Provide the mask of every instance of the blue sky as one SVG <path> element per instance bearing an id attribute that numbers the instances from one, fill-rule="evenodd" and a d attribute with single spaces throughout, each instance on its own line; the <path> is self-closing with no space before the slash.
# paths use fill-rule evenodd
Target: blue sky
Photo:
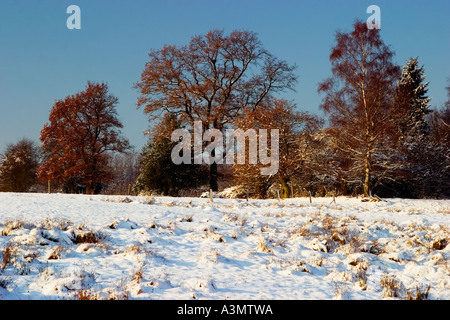
<path id="1" fill-rule="evenodd" d="M 247 29 L 258 33 L 264 47 L 277 57 L 297 66 L 298 81 L 296 92 L 285 94 L 286 98 L 296 101 L 299 109 L 323 115 L 318 107 L 322 98 L 317 92 L 317 84 L 331 75 L 329 56 L 336 30 L 350 31 L 356 18 L 365 21 L 371 15 L 366 13 L 367 6 L 374 4 L 381 8 L 381 37 L 396 54 L 393 61 L 402 65 L 411 57 L 419 57 L 419 63 L 424 65 L 433 107 L 441 107 L 446 100 L 446 78 L 450 77 L 450 23 L 448 18 L 450 0 L 388 0 L 384 1 L 346 0 L 152 0 L 0 0 L 0 154 L 8 143 L 15 143 L 24 136 L 37 142 L 43 125 L 48 122 L 49 113 L 55 101 L 83 90 L 88 80 L 108 82 L 111 93 L 119 98 L 117 110 L 124 127 L 122 133 L 139 152 L 148 139 L 142 134 L 149 124 L 147 117 L 136 105 L 139 92 L 132 87 L 138 81 L 151 49 L 160 49 L 165 44 L 184 45 L 194 36 L 205 33 L 212 29 L 223 29 L 227 33 L 235 29 Z M 66 27 L 67 7 L 72 4 L 81 7 L 81 30 L 70 30 Z"/>

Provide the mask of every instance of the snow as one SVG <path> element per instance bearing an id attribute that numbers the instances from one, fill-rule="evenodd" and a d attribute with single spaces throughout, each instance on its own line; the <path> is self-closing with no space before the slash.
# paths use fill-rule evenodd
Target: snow
<path id="1" fill-rule="evenodd" d="M 360 198 L 337 197 L 335 203 L 329 198 L 300 198 L 281 200 L 269 200 L 212 198 L 186 198 L 126 196 L 0 193 L 0 299 L 76 299 L 84 297 L 96 299 L 200 299 L 269 300 L 286 299 L 400 299 L 415 298 L 420 294 L 429 299 L 450 299 L 450 236 L 450 200 L 421 200 L 389 199 L 379 202 L 362 202 Z"/>

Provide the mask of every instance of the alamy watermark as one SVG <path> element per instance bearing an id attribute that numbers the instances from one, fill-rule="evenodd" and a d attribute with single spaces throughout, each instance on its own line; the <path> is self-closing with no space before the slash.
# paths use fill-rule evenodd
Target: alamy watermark
<path id="1" fill-rule="evenodd" d="M 371 14 L 371 16 L 367 19 L 366 24 L 368 29 L 372 30 L 373 29 L 381 29 L 381 10 L 379 6 L 375 5 L 371 5 L 367 8 L 366 12 L 367 14 Z"/>
<path id="2" fill-rule="evenodd" d="M 66 13 L 68 14 L 72 14 L 67 18 L 66 23 L 66 25 L 69 30 L 77 29 L 77 30 L 81 29 L 81 10 L 79 6 L 75 5 L 71 5 L 67 8 Z"/>
<path id="3" fill-rule="evenodd" d="M 223 133 L 217 129 L 210 129 L 203 131 L 202 121 L 194 121 L 193 140 L 191 134 L 188 130 L 182 129 L 178 129 L 173 132 L 171 137 L 172 141 L 179 143 L 172 149 L 171 157 L 174 164 L 192 164 L 192 159 L 195 165 L 204 163 L 209 164 L 215 163 L 220 164 L 235 164 L 235 152 L 237 155 L 237 164 L 245 164 L 246 155 L 248 155 L 248 163 L 256 165 L 259 159 L 260 164 L 269 166 L 260 168 L 261 175 L 273 175 L 277 173 L 279 168 L 279 129 L 271 129 L 270 138 L 270 148 L 268 144 L 268 134 L 267 129 L 259 129 L 258 133 L 253 129 L 249 129 L 245 132 L 241 129 L 225 129 L 225 146 Z M 71 15 L 66 19 L 66 25 L 69 30 L 81 30 L 81 10 L 79 6 L 75 5 L 71 5 L 67 8 L 66 13 Z M 381 10 L 379 6 L 375 5 L 370 5 L 365 12 L 372 15 L 367 20 L 366 24 L 368 29 L 381 29 Z M 246 149 L 246 142 L 247 138 L 249 149 L 247 153 Z M 193 145 L 194 156 L 192 157 L 192 141 Z M 210 142 L 203 148 L 204 142 Z"/>
<path id="4" fill-rule="evenodd" d="M 249 129 L 245 132 L 241 129 L 225 129 L 225 142 L 223 133 L 217 129 L 211 129 L 203 130 L 203 126 L 201 121 L 195 121 L 193 133 L 185 129 L 178 129 L 172 132 L 171 138 L 173 142 L 179 143 L 172 148 L 171 158 L 174 164 L 200 164 L 204 163 L 209 164 L 234 164 L 236 159 L 238 164 L 246 164 L 246 154 L 248 154 L 248 163 L 254 165 L 258 164 L 258 158 L 260 164 L 269 166 L 260 168 L 261 175 L 273 175 L 277 173 L 279 168 L 279 129 L 270 129 L 270 148 L 268 142 L 268 129 L 259 129 L 258 132 L 254 129 Z M 204 142 L 209 143 L 203 148 Z M 248 138 L 248 153 L 246 147 Z M 192 158 L 192 148 L 194 153 Z M 237 159 L 234 158 L 237 153 Z"/>
<path id="5" fill-rule="evenodd" d="M 71 5 L 67 8 L 66 13 L 71 15 L 67 18 L 66 25 L 69 30 L 77 29 L 77 30 L 81 29 L 81 10 L 79 6 L 75 5 Z M 379 6 L 375 5 L 371 5 L 367 8 L 366 13 L 371 15 L 367 20 L 366 24 L 367 24 L 368 29 L 381 29 L 381 10 Z"/>

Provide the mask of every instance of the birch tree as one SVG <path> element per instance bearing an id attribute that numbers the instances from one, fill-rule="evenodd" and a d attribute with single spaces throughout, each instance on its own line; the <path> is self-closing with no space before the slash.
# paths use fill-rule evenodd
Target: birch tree
<path id="1" fill-rule="evenodd" d="M 321 107 L 329 117 L 333 137 L 332 142 L 351 163 L 348 179 L 352 181 L 360 181 L 363 187 L 364 196 L 369 196 L 372 190 L 382 179 L 386 178 L 391 170 L 398 168 L 401 162 L 393 158 L 400 157 L 396 150 L 395 125 L 392 118 L 394 108 L 393 101 L 396 82 L 400 73 L 400 68 L 392 62 L 394 54 L 382 40 L 378 29 L 368 29 L 366 23 L 356 21 L 352 32 L 347 33 L 336 31 L 336 43 L 330 55 L 330 60 L 332 68 L 332 76 L 319 84 L 318 91 L 325 94 Z"/>

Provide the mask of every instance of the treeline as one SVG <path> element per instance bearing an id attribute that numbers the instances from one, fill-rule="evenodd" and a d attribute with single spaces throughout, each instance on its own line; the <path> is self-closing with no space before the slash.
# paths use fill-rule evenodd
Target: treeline
<path id="1" fill-rule="evenodd" d="M 349 33 L 337 32 L 330 56 L 331 76 L 318 85 L 318 93 L 324 97 L 320 106 L 324 113 L 324 118 L 299 110 L 296 103 L 282 98 L 283 91 L 294 90 L 297 83 L 296 67 L 274 56 L 263 47 L 255 32 L 235 31 L 228 34 L 216 29 L 194 38 L 185 46 L 166 45 L 162 49 L 151 51 L 140 80 L 134 86 L 139 92 L 138 105 L 151 120 L 160 120 L 149 131 L 148 143 L 138 154 L 121 134 L 122 125 L 115 109 L 118 98 L 109 93 L 107 84 L 88 82 L 85 90 L 55 103 L 41 132 L 40 146 L 27 139 L 9 145 L 3 154 L 0 166 L 0 190 L 19 192 L 35 191 L 128 194 L 147 192 L 176 196 L 233 186 L 237 195 L 264 198 L 276 196 L 285 197 L 297 196 L 355 195 L 389 197 L 450 197 L 450 82 L 447 87 L 448 101 L 442 106 L 432 109 L 424 69 L 417 58 L 411 58 L 400 67 L 393 62 L 394 52 L 383 42 L 377 29 L 369 30 L 365 23 L 357 21 Z M 180 141 L 171 139 L 175 129 L 185 129 L 194 134 L 194 122 L 201 123 L 203 130 L 225 133 L 227 129 L 279 129 L 277 173 L 262 176 L 261 170 L 267 163 L 250 164 L 248 160 L 253 154 L 246 148 L 246 161 L 228 165 L 215 162 L 199 164 L 192 158 L 191 164 L 173 162 L 173 149 Z M 215 158 L 219 150 L 210 148 L 216 137 L 201 141 L 203 150 L 209 150 L 209 158 Z M 275 152 L 268 144 L 268 152 Z"/>

